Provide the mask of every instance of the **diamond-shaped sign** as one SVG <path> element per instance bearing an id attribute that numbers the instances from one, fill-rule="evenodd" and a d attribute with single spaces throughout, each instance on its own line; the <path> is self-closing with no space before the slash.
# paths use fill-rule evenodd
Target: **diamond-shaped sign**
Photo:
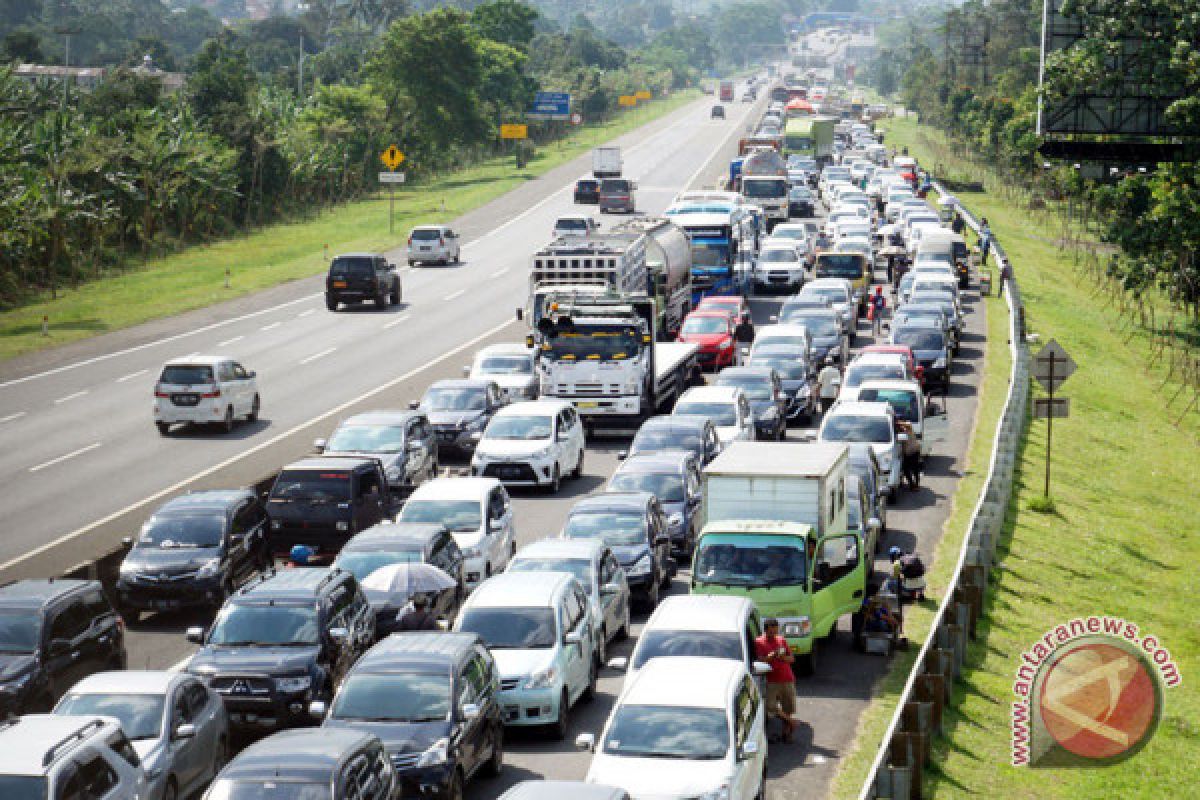
<path id="1" fill-rule="evenodd" d="M 1052 339 L 1034 356 L 1033 376 L 1043 387 L 1048 392 L 1054 392 L 1078 369 L 1076 364 L 1056 340 Z"/>
<path id="2" fill-rule="evenodd" d="M 393 144 L 382 153 L 380 157 L 383 164 L 393 171 L 405 160 L 405 155 Z"/>

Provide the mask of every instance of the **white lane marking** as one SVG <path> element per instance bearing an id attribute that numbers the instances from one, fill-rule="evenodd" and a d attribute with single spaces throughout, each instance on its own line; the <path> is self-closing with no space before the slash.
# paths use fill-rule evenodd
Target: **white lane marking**
<path id="1" fill-rule="evenodd" d="M 389 322 L 384 325 L 382 329 L 389 329 L 401 324 L 405 322 L 410 318 L 410 314 L 404 314 Z"/>
<path id="2" fill-rule="evenodd" d="M 240 335 L 223 341 L 218 343 L 218 347 L 224 347 L 239 341 L 245 337 Z"/>
<path id="3" fill-rule="evenodd" d="M 144 369 L 128 374 L 116 380 L 117 383 L 122 383 L 144 375 L 148 372 L 148 369 Z"/>
<path id="4" fill-rule="evenodd" d="M 1 382 L 0 389 L 5 388 L 107 360 L 210 331 L 224 326 L 260 316 L 323 296 L 323 292 L 318 292 L 288 302 L 242 315 L 136 346 L 108 353 L 41 372 Z"/>
<path id="5" fill-rule="evenodd" d="M 509 268 L 505 267 L 492 273 L 491 277 L 496 278 L 503 276 L 509 272 Z"/>
<path id="6" fill-rule="evenodd" d="M 1 572 L 82 536 L 130 512 L 146 506 L 195 482 L 203 479 L 310 427 L 338 415 L 355 405 L 393 388 L 426 370 L 459 354 L 465 350 L 515 324 L 515 320 L 509 320 L 489 329 L 426 363 L 334 407 L 235 455 L 102 518 L 46 543 L 0 565 Z"/>
<path id="7" fill-rule="evenodd" d="M 82 390 L 63 397 L 59 398 L 54 401 L 55 404 L 61 404 L 85 395 L 88 394 L 88 390 Z"/>
<path id="8" fill-rule="evenodd" d="M 299 364 L 304 365 L 321 358 L 333 352 L 338 348 L 332 347 L 309 356 L 299 362 Z"/>
<path id="9" fill-rule="evenodd" d="M 0 419 L 0 424 L 12 421 L 21 418 L 28 413 L 24 411 L 20 411 L 6 416 Z"/>
<path id="10" fill-rule="evenodd" d="M 279 322 L 275 322 L 261 327 L 260 331 L 264 332 L 269 331 L 280 326 L 283 323 Z"/>
<path id="11" fill-rule="evenodd" d="M 29 472 L 37 472 L 44 469 L 100 447 L 102 442 L 96 442 L 43 463 L 29 468 Z"/>
<path id="12" fill-rule="evenodd" d="M 466 289 L 462 289 L 451 293 L 444 298 L 444 301 L 451 301 L 461 296 L 466 293 Z"/>
<path id="13" fill-rule="evenodd" d="M 303 318 L 315 313 L 315 309 L 309 309 L 296 315 L 298 319 L 299 318 Z"/>

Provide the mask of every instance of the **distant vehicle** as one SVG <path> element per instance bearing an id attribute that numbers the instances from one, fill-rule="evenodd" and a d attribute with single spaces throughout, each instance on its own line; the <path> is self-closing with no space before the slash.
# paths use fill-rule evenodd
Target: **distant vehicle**
<path id="1" fill-rule="evenodd" d="M 229 358 L 218 356 L 193 356 L 167 361 L 154 388 L 154 418 L 159 434 L 168 436 L 172 424 L 181 423 L 219 425 L 227 433 L 233 430 L 235 419 L 241 418 L 252 423 L 257 421 L 262 407 L 255 372 L 246 370 L 241 364 Z"/>
<path id="2" fill-rule="evenodd" d="M 592 172 L 594 177 L 598 179 L 621 177 L 623 171 L 623 161 L 620 146 L 603 146 L 592 149 Z"/>
<path id="3" fill-rule="evenodd" d="M 420 402 L 411 405 L 425 413 L 435 432 L 440 453 L 451 452 L 469 456 L 474 450 L 492 416 L 505 404 L 500 388 L 495 380 L 481 379 L 460 380 L 448 379 L 435 382 L 426 391 Z"/>
<path id="4" fill-rule="evenodd" d="M 668 450 L 659 452 L 643 452 L 624 458 L 607 485 L 607 491 L 629 492 L 633 491 L 650 492 L 658 498 L 665 514 L 673 553 L 680 558 L 689 559 L 700 525 L 700 507 L 703 499 L 700 474 L 700 459 L 695 453 L 684 450 Z"/>
<path id="5" fill-rule="evenodd" d="M 326 279 L 325 299 L 327 310 L 336 311 L 340 304 L 354 302 L 360 303 L 370 301 L 379 309 L 386 309 L 389 303 L 395 305 L 400 303 L 402 298 L 401 278 L 393 266 L 381 255 L 366 253 L 337 255 L 332 261 Z"/>
<path id="6" fill-rule="evenodd" d="M 845 443 L 860 442 L 870 444 L 874 450 L 883 474 L 886 490 L 894 501 L 901 478 L 900 444 L 896 439 L 894 411 L 886 402 L 865 402 L 852 401 L 837 403 L 825 414 L 817 438 L 818 442 Z"/>
<path id="7" fill-rule="evenodd" d="M 600 181 L 599 202 L 601 213 L 624 212 L 633 214 L 636 210 L 636 201 L 635 192 L 637 185 L 635 181 L 623 178 L 605 178 Z"/>
<path id="8" fill-rule="evenodd" d="M 815 197 L 811 189 L 806 186 L 792 186 L 789 190 L 789 217 L 811 217 L 815 215 Z"/>
<path id="9" fill-rule="evenodd" d="M 314 549 L 318 558 L 330 559 L 351 536 L 380 522 L 392 513 L 393 499 L 382 464 L 376 457 L 320 456 L 300 460 L 284 467 L 277 475 L 267 499 L 267 511 L 270 521 L 268 545 L 273 554 L 286 555 L 294 545 L 306 545 Z"/>
<path id="10" fill-rule="evenodd" d="M 698 345 L 697 358 L 702 368 L 718 369 L 733 364 L 740 359 L 735 335 L 736 331 L 736 323 L 729 310 L 721 309 L 699 309 L 692 312 L 684 319 L 677 341 Z"/>
<path id="11" fill-rule="evenodd" d="M 714 105 L 711 109 L 710 114 L 710 118 L 724 120 L 726 117 L 725 109 L 723 105 Z"/>
<path id="12" fill-rule="evenodd" d="M 592 217 L 582 214 L 571 214 L 558 217 L 551 233 L 555 238 L 568 237 L 585 237 L 595 233 L 598 229 L 598 225 Z"/>
<path id="13" fill-rule="evenodd" d="M 468 587 L 475 587 L 482 581 L 505 568 L 516 549 L 514 522 L 511 498 L 499 481 L 493 478 L 455 478 L 443 477 L 422 485 L 407 501 L 396 521 L 403 523 L 434 523 L 443 525 L 451 531 L 465 558 L 466 580 Z"/>
<path id="14" fill-rule="evenodd" d="M 584 498 L 574 505 L 568 515 L 561 534 L 562 539 L 583 539 L 601 541 L 611 548 L 625 572 L 630 590 L 644 608 L 651 609 L 657 606 L 662 589 L 668 588 L 675 571 L 675 562 L 671 559 L 667 523 L 658 499 L 648 492 L 609 492 Z"/>
<path id="15" fill-rule="evenodd" d="M 575 186 L 573 196 L 573 200 L 575 204 L 585 204 L 594 205 L 599 204 L 599 180 L 588 178 L 577 180 Z"/>
<path id="16" fill-rule="evenodd" d="M 732 102 L 734 98 L 734 82 L 730 80 L 722 80 L 719 85 L 719 99 L 721 103 L 725 103 Z"/>
<path id="17" fill-rule="evenodd" d="M 667 450 L 684 450 L 695 454 L 703 466 L 715 458 L 722 448 L 715 426 L 709 417 L 702 415 L 669 414 L 650 417 L 642 424 L 634 438 L 628 452 L 630 456 L 643 453 L 655 453 Z"/>
<path id="18" fill-rule="evenodd" d="M 753 282 L 756 290 L 782 290 L 790 292 L 796 291 L 803 287 L 806 277 L 806 266 L 802 250 L 795 240 L 785 239 L 773 240 L 769 238 L 760 251 L 753 275 Z"/>
<path id="19" fill-rule="evenodd" d="M 419 263 L 460 264 L 460 243 L 458 234 L 447 225 L 425 225 L 414 228 L 410 234 L 407 247 L 407 260 L 410 267 Z"/>
<path id="20" fill-rule="evenodd" d="M 675 406 L 675 413 L 683 415 L 699 415 L 708 417 L 716 427 L 717 433 L 723 447 L 736 440 L 753 440 L 755 436 L 753 417 L 748 400 L 739 388 L 727 386 L 705 386 L 691 388 L 681 395 Z"/>
<path id="21" fill-rule="evenodd" d="M 754 422 L 756 439 L 779 441 L 785 439 L 787 426 L 787 396 L 783 389 L 779 373 L 771 367 L 755 366 L 725 368 L 717 377 L 716 386 L 736 386 L 745 394 L 750 404 Z"/>

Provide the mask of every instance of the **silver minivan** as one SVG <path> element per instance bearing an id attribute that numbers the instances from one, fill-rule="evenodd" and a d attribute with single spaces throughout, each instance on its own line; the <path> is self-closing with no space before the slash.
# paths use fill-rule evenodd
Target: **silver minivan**
<path id="1" fill-rule="evenodd" d="M 407 249 L 407 260 L 410 267 L 419 263 L 460 264 L 460 243 L 458 234 L 447 225 L 425 225 L 415 227 L 409 234 Z"/>

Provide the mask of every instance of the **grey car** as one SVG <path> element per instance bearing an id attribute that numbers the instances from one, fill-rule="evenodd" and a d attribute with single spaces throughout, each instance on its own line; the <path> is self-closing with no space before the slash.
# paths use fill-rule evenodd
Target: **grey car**
<path id="1" fill-rule="evenodd" d="M 613 475 L 607 487 L 608 491 L 647 491 L 658 497 L 667 518 L 668 534 L 671 540 L 672 551 L 688 562 L 701 526 L 701 510 L 703 495 L 699 456 L 688 450 L 664 450 L 661 451 L 637 453 L 626 458 Z"/>
<path id="2" fill-rule="evenodd" d="M 102 715 L 116 718 L 136 751 L 144 769 L 151 800 L 172 800 L 193 795 L 209 783 L 223 766 L 229 751 L 229 737 L 226 713 L 220 697 L 193 675 L 183 672 L 157 671 L 112 671 L 94 674 L 77 683 L 59 702 L 52 713 L 59 715 Z"/>
<path id="3" fill-rule="evenodd" d="M 836 365 L 844 365 L 848 362 L 849 346 L 848 338 L 845 334 L 839 315 L 831 308 L 827 310 L 816 310 L 810 309 L 794 311 L 782 320 L 787 324 L 802 324 L 808 329 L 812 339 L 810 347 L 810 360 L 815 365 L 823 363 L 826 358 L 832 357 Z"/>
<path id="4" fill-rule="evenodd" d="M 461 379 L 437 381 L 428 389 L 420 402 L 413 404 L 414 409 L 422 411 L 427 417 L 435 433 L 440 452 L 452 451 L 465 456 L 472 455 L 491 417 L 505 404 L 501 390 L 495 381 Z"/>
<path id="5" fill-rule="evenodd" d="M 395 491 L 410 491 L 423 482 L 438 476 L 438 444 L 432 427 L 425 414 L 417 411 L 382 410 L 358 414 L 341 422 L 328 440 L 318 439 L 313 443 L 317 453 L 327 455 L 370 456 L 380 459 L 389 485 Z"/>

